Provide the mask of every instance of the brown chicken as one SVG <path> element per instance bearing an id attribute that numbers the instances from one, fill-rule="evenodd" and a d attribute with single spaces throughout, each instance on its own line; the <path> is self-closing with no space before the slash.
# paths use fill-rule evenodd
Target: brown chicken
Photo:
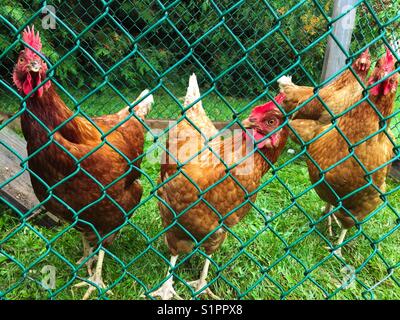
<path id="1" fill-rule="evenodd" d="M 345 109 L 360 100 L 362 96 L 363 87 L 350 69 L 346 69 L 344 72 L 329 84 L 318 91 L 319 98 L 335 113 Z M 285 99 L 283 103 L 286 112 L 289 112 L 296 108 L 306 101 L 314 95 L 314 87 L 298 86 L 292 82 L 290 77 L 284 76 L 278 80 L 281 92 L 285 94 Z M 329 114 L 319 99 L 315 97 L 293 114 L 292 119 L 305 119 L 318 120 L 323 123 L 328 124 L 331 118 Z M 368 48 L 353 62 L 352 67 L 361 81 L 365 81 L 371 65 L 371 60 Z"/>
<path id="2" fill-rule="evenodd" d="M 321 170 L 326 171 L 323 176 L 325 180 L 314 187 L 320 198 L 328 203 L 326 214 L 330 213 L 330 206 L 337 207 L 333 214 L 343 228 L 338 241 L 337 255 L 341 255 L 341 245 L 344 241 L 347 230 L 364 219 L 367 215 L 374 211 L 382 202 L 380 195 L 385 192 L 385 183 L 390 167 L 389 162 L 394 156 L 394 146 L 389 137 L 394 138 L 390 131 L 390 119 L 386 120 L 387 131 L 379 133 L 381 119 L 367 100 L 349 110 L 337 120 L 337 125 L 332 130 L 331 125 L 322 125 L 316 120 L 293 119 L 292 123 L 303 140 L 308 141 L 320 134 L 325 133 L 307 146 L 307 152 L 318 165 L 320 169 L 308 159 L 307 161 L 311 182 L 316 183 L 322 178 Z M 374 85 L 370 90 L 370 100 L 377 108 L 384 119 L 390 116 L 393 111 L 398 83 L 398 74 L 387 77 L 395 68 L 395 59 L 388 49 L 386 55 L 379 60 L 367 84 Z M 309 125 L 304 131 L 305 121 L 308 121 Z M 348 139 L 349 143 L 345 140 L 340 132 Z"/>
<path id="3" fill-rule="evenodd" d="M 180 122 L 170 131 L 167 143 L 167 151 L 163 156 L 161 167 L 161 180 L 164 184 L 158 191 L 160 199 L 159 205 L 164 227 L 168 228 L 165 235 L 165 239 L 172 255 L 170 265 L 173 270 L 179 254 L 190 253 L 195 245 L 204 248 L 206 254 L 210 256 L 222 243 L 226 236 L 226 228 L 230 228 L 237 224 L 251 208 L 250 201 L 255 202 L 256 194 L 247 199 L 246 194 L 253 192 L 260 184 L 261 179 L 270 167 L 263 157 L 264 155 L 273 163 L 277 160 L 287 140 L 288 130 L 286 126 L 279 128 L 284 122 L 284 117 L 273 101 L 255 108 L 248 119 L 243 122 L 243 126 L 249 129 L 257 142 L 258 150 L 254 152 L 254 144 L 250 134 L 242 131 L 228 138 L 223 139 L 217 134 L 217 130 L 205 113 L 200 100 L 186 112 L 186 117 L 193 122 L 205 137 L 200 134 L 186 119 Z M 211 260 L 207 257 L 199 280 L 188 283 L 195 288 L 196 294 L 207 292 L 210 296 L 217 298 L 207 286 L 206 278 Z M 172 273 L 160 289 L 152 293 L 152 297 L 159 296 L 163 299 L 170 299 L 177 294 L 173 287 Z M 196 76 L 192 75 L 189 82 L 189 86 L 185 101 L 186 107 L 200 97 Z M 276 98 L 277 103 L 282 103 L 283 95 Z M 210 142 L 204 140 L 214 137 Z M 235 163 L 239 164 L 228 170 Z"/>
<path id="4" fill-rule="evenodd" d="M 37 197 L 49 212 L 73 224 L 83 234 L 84 255 L 79 264 L 87 263 L 90 276 L 89 282 L 84 282 L 76 286 L 89 285 L 89 289 L 84 296 L 86 300 L 95 289 L 106 288 L 102 280 L 102 266 L 104 255 L 102 248 L 111 244 L 120 228 L 131 216 L 136 205 L 141 201 L 142 189 L 139 179 L 140 175 L 138 157 L 143 153 L 144 137 L 144 129 L 140 122 L 132 116 L 134 112 L 142 117 L 147 113 L 153 99 L 146 90 L 140 95 L 133 112 L 129 106 L 115 114 L 93 118 L 89 120 L 82 116 L 74 114 L 65 104 L 57 93 L 54 85 L 46 74 L 47 66 L 40 56 L 26 46 L 20 53 L 13 72 L 13 81 L 21 94 L 28 97 L 25 110 L 21 116 L 21 123 L 24 136 L 27 142 L 27 149 L 29 156 L 29 169 L 33 188 Z M 23 41 L 40 53 L 42 47 L 39 34 L 28 27 L 23 33 Z M 99 251 L 95 274 L 91 274 L 91 265 L 93 261 L 88 259 L 94 249 Z"/>

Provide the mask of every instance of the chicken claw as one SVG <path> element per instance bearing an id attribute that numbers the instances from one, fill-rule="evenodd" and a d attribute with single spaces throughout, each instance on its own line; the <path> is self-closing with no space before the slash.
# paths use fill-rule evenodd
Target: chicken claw
<path id="1" fill-rule="evenodd" d="M 103 289 L 107 289 L 107 287 L 103 281 L 102 278 L 102 267 L 104 259 L 104 251 L 100 250 L 96 267 L 96 270 L 94 274 L 87 280 L 88 282 L 84 281 L 72 286 L 78 288 L 86 286 L 88 286 L 88 288 L 85 294 L 82 299 L 83 300 L 87 300 L 93 292 L 99 288 Z M 113 294 L 110 289 L 106 292 L 111 295 Z M 96 285 L 89 284 L 92 283 Z"/>
<path id="2" fill-rule="evenodd" d="M 171 276 L 158 290 L 157 290 L 151 293 L 150 292 L 150 296 L 154 297 L 160 297 L 162 301 L 163 300 L 170 300 L 175 297 L 179 300 L 183 300 L 176 292 L 173 286 L 173 280 Z"/>
<path id="3" fill-rule="evenodd" d="M 93 253 L 93 249 L 90 245 L 90 244 L 84 235 L 82 234 L 83 251 L 83 255 L 76 263 L 76 265 L 79 265 L 83 263 L 87 257 Z M 86 265 L 89 276 L 92 276 L 93 274 L 93 270 L 92 268 L 94 263 L 97 259 L 97 256 L 94 256 L 89 259 L 88 260 L 85 264 Z"/>
<path id="4" fill-rule="evenodd" d="M 328 218 L 328 233 L 330 237 L 333 237 L 332 220 L 332 218 L 330 215 Z"/>
<path id="5" fill-rule="evenodd" d="M 210 262 L 211 255 L 206 260 L 202 271 L 199 280 L 188 282 L 188 284 L 192 286 L 195 290 L 197 292 L 201 291 L 198 295 L 204 294 L 204 293 L 209 295 L 212 298 L 216 300 L 222 300 L 222 299 L 213 293 L 209 287 L 204 290 L 200 290 L 205 287 L 207 284 L 206 278 L 207 278 Z"/>
<path id="6" fill-rule="evenodd" d="M 154 297 L 159 297 L 163 300 L 170 300 L 174 297 L 175 297 L 179 300 L 183 300 L 176 292 L 173 286 L 173 277 L 172 270 L 175 266 L 178 256 L 179 255 L 172 255 L 170 261 L 170 268 L 171 268 L 167 275 L 168 276 L 170 276 L 166 282 L 157 290 L 151 293 L 150 292 L 150 296 Z"/>
<path id="7" fill-rule="evenodd" d="M 343 244 L 346 234 L 348 230 L 343 228 L 342 229 L 342 230 L 337 243 L 336 246 L 340 247 L 334 250 L 333 251 L 335 255 L 341 258 L 343 258 L 342 251 Z M 331 251 L 332 249 L 329 247 L 324 247 L 327 249 Z"/>
<path id="8" fill-rule="evenodd" d="M 93 292 L 99 288 L 104 289 L 108 288 L 107 287 L 101 278 L 96 277 L 96 274 L 95 274 L 87 280 L 95 284 L 97 286 L 94 286 L 84 281 L 74 285 L 74 287 L 79 288 L 84 286 L 88 286 L 89 287 L 86 292 L 82 299 L 83 300 L 88 300 L 88 299 L 92 293 Z M 106 292 L 111 295 L 114 294 L 110 290 Z"/>
<path id="9" fill-rule="evenodd" d="M 207 285 L 207 282 L 201 279 L 193 281 L 187 283 L 194 288 L 196 293 L 197 292 L 199 291 Z M 197 294 L 198 295 L 206 294 L 209 296 L 213 299 L 218 300 L 222 300 L 221 298 L 213 293 L 209 287 Z"/>
<path id="10" fill-rule="evenodd" d="M 96 261 L 97 260 L 97 256 L 95 256 L 91 258 L 84 264 L 86 265 L 89 276 L 92 276 L 93 274 L 93 265 Z M 79 265 L 83 263 L 84 261 L 88 256 L 84 256 L 76 262 L 76 265 Z"/>

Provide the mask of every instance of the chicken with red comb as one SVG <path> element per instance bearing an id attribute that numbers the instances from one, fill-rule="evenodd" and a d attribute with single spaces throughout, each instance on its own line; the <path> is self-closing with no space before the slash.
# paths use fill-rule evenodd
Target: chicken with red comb
<path id="1" fill-rule="evenodd" d="M 393 55 L 388 49 L 386 54 L 378 61 L 368 82 L 372 87 L 369 92 L 369 100 L 379 110 L 378 114 L 367 100 L 354 107 L 349 108 L 345 114 L 337 119 L 337 123 L 333 129 L 330 125 L 323 125 L 317 120 L 306 120 L 311 124 L 305 128 L 303 119 L 292 120 L 291 124 L 304 141 L 319 137 L 307 146 L 307 151 L 312 160 L 307 160 L 309 174 L 312 183 L 316 184 L 315 189 L 320 198 L 328 204 L 325 213 L 337 218 L 342 228 L 335 250 L 337 255 L 341 255 L 341 249 L 347 230 L 360 222 L 382 204 L 381 194 L 386 191 L 386 179 L 390 169 L 390 163 L 394 156 L 393 136 L 390 130 L 390 116 L 393 112 L 398 82 L 398 73 L 390 74 L 396 69 Z M 383 119 L 387 126 L 386 132 L 379 132 Z M 322 182 L 320 171 L 324 172 Z M 332 207 L 337 208 L 330 213 Z"/>
<path id="2" fill-rule="evenodd" d="M 14 68 L 13 77 L 14 83 L 19 90 L 26 95 L 30 94 L 35 87 L 39 86 L 46 77 L 47 65 L 36 52 L 25 46 L 25 49 L 21 51 L 18 57 L 18 61 Z M 35 32 L 33 25 L 31 29 L 29 26 L 23 31 L 22 40 L 36 51 L 41 53 L 42 45 L 39 32 Z M 52 81 L 48 80 L 38 88 L 36 94 L 40 97 L 42 96 L 44 91 L 49 89 Z"/>
<path id="3" fill-rule="evenodd" d="M 105 252 L 102 248 L 110 246 L 122 225 L 126 223 L 141 199 L 142 189 L 139 179 L 140 175 L 140 156 L 143 152 L 144 138 L 144 129 L 141 123 L 134 115 L 144 117 L 148 112 L 153 99 L 148 90 L 143 91 L 135 108 L 126 107 L 117 113 L 94 118 L 90 121 L 85 117 L 75 114 L 67 106 L 58 94 L 50 78 L 46 76 L 47 64 L 41 57 L 41 40 L 38 32 L 33 27 L 24 29 L 22 38 L 26 46 L 20 53 L 13 72 L 13 80 L 18 90 L 22 95 L 29 96 L 26 102 L 26 108 L 21 116 L 21 126 L 27 144 L 29 172 L 35 194 L 49 212 L 68 222 L 74 223 L 74 227 L 82 232 L 84 255 L 78 262 L 79 268 L 87 265 L 90 279 L 77 286 L 90 286 L 84 296 L 85 300 L 96 290 L 107 289 L 102 278 L 102 269 Z M 98 259 L 95 271 L 92 270 L 93 259 L 91 257 L 93 252 L 98 252 Z"/>
<path id="4" fill-rule="evenodd" d="M 357 77 L 363 82 L 365 82 L 367 76 L 371 65 L 371 58 L 368 48 L 353 62 L 352 66 L 357 78 L 350 69 L 347 69 L 329 84 L 321 88 L 318 92 L 320 98 L 330 109 L 334 114 L 340 112 L 360 100 L 362 97 L 363 88 Z M 282 105 L 287 113 L 298 107 L 314 95 L 314 87 L 300 86 L 294 84 L 289 77 L 285 76 L 278 80 L 281 91 L 286 95 Z M 319 99 L 316 97 L 299 109 L 291 118 L 294 119 L 305 119 L 318 120 L 326 124 L 330 123 L 331 117 L 324 106 Z"/>
<path id="5" fill-rule="evenodd" d="M 386 57 L 379 59 L 377 63 L 374 71 L 368 82 L 368 86 L 374 85 L 370 92 L 374 96 L 380 95 L 387 96 L 391 92 L 396 91 L 397 87 L 398 74 L 392 77 L 388 77 L 389 73 L 393 72 L 395 69 L 395 62 L 396 64 L 395 58 L 389 48 L 386 48 Z M 373 84 L 382 79 L 382 82 L 376 85 Z"/>
<path id="6" fill-rule="evenodd" d="M 165 229 L 165 240 L 172 255 L 170 263 L 171 268 L 175 267 L 178 255 L 190 253 L 199 241 L 207 256 L 199 280 L 190 282 L 197 294 L 206 293 L 217 299 L 208 286 L 206 280 L 210 263 L 210 255 L 216 251 L 224 241 L 227 233 L 226 229 L 234 226 L 249 212 L 256 196 L 246 197 L 259 187 L 262 178 L 271 167 L 265 157 L 272 163 L 276 162 L 284 147 L 288 136 L 288 130 L 284 124 L 285 120 L 284 116 L 275 104 L 282 101 L 284 95 L 279 95 L 276 100 L 255 108 L 247 119 L 242 122 L 247 131 L 240 130 L 235 134 L 222 137 L 207 116 L 200 101 L 193 105 L 185 114 L 189 120 L 180 121 L 170 130 L 165 152 L 162 159 L 160 180 L 163 184 L 158 191 L 160 212 Z M 177 296 L 173 285 L 173 274 L 169 273 L 163 286 L 151 294 L 154 297 L 158 296 L 165 300 Z M 200 98 L 200 93 L 195 75 L 191 75 L 185 105 L 187 106 Z M 254 150 L 255 139 L 258 150 Z M 190 124 L 194 123 L 198 130 Z M 226 165 L 233 168 L 228 169 Z"/>
<path id="7" fill-rule="evenodd" d="M 263 105 L 255 107 L 248 118 L 242 122 L 244 127 L 252 128 L 252 134 L 255 140 L 260 141 L 257 145 L 259 149 L 266 147 L 273 148 L 279 145 L 280 141 L 280 135 L 275 133 L 271 135 L 268 139 L 263 139 L 270 130 L 270 126 L 276 119 L 270 116 L 275 113 L 279 116 L 280 111 L 272 101 L 270 101 Z M 277 104 L 282 104 L 285 98 L 284 94 L 281 93 L 274 99 Z M 271 118 L 265 119 L 265 118 L 267 114 Z"/>

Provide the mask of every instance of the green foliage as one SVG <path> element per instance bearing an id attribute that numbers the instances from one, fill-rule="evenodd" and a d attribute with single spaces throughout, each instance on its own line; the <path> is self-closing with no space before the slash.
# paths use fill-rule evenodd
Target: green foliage
<path id="1" fill-rule="evenodd" d="M 210 2 L 206 1 L 199 5 L 197 1 L 184 1 L 168 10 L 168 19 L 155 27 L 137 42 L 132 43 L 141 32 L 146 31 L 164 15 L 162 8 L 154 1 L 141 1 L 133 6 L 129 0 L 117 0 L 109 7 L 120 27 L 108 18 L 101 19 L 82 38 L 81 46 L 99 62 L 102 67 L 110 67 L 137 48 L 158 73 L 164 73 L 171 65 L 171 61 L 177 61 L 182 58 L 192 49 L 197 60 L 213 77 L 222 76 L 215 84 L 222 94 L 236 95 L 242 97 L 262 93 L 266 88 L 261 81 L 254 81 L 255 77 L 248 64 L 243 62 L 232 68 L 233 65 L 241 60 L 245 51 L 277 24 L 271 12 L 262 1 L 248 1 L 223 16 L 232 32 L 221 26 L 194 46 L 191 45 L 222 19 L 217 15 Z M 250 63 L 259 71 L 259 75 L 266 82 L 270 81 L 284 70 L 287 65 L 294 62 L 295 55 L 279 32 L 276 32 L 249 51 Z M 311 10 L 304 7 L 285 18 L 283 34 L 296 43 L 296 49 L 300 50 L 323 32 L 326 21 L 315 7 Z M 56 75 L 60 81 L 78 88 L 87 87 L 93 88 L 103 80 L 103 76 L 97 67 L 80 49 L 72 54 L 58 67 Z M 56 1 L 46 2 L 55 6 L 57 16 L 78 35 L 101 14 L 102 7 L 100 3 L 83 6 L 79 0 L 66 2 Z M 74 48 L 73 36 L 59 23 L 55 30 L 46 30 L 41 33 L 44 45 L 44 52 L 53 64 Z M 137 53 L 118 69 L 116 85 L 137 87 L 139 81 L 138 75 L 150 82 L 158 77 Z M 23 0 L 16 1 L 5 0 L 5 4 L 0 9 L 0 13 L 13 25 L 20 28 L 26 17 L 41 9 L 40 0 L 29 4 Z M 323 45 L 304 56 L 304 64 L 315 77 L 319 76 L 323 54 Z M 181 75 L 198 63 L 189 58 L 178 70 L 167 76 L 182 85 Z M 1 38 L 0 48 L 5 49 L 13 40 L 15 35 L 12 30 L 6 30 L 0 33 Z M 274 10 L 283 15 L 288 8 L 287 1 L 274 1 Z M 219 6 L 224 9 L 231 5 L 230 1 L 220 1 Z M 191 44 L 185 43 L 176 31 L 177 29 Z M 175 23 L 176 29 L 171 28 L 169 21 Z M 125 30 L 131 35 L 132 40 L 124 34 Z M 7 67 L 12 67 L 12 61 L 7 61 Z M 273 56 L 283 60 L 281 64 Z M 233 69 L 224 74 L 228 68 Z M 251 87 L 247 84 L 255 82 Z M 0 71 L 4 75 L 5 69 Z"/>
<path id="2" fill-rule="evenodd" d="M 308 1 L 293 11 L 296 1 L 276 0 L 267 6 L 264 1 L 252 0 L 244 2 L 232 9 L 232 0 L 217 1 L 219 15 L 212 1 L 203 1 L 200 6 L 198 1 L 182 1 L 168 8 L 168 17 L 159 2 L 148 0 L 137 1 L 133 7 L 131 0 L 116 0 L 108 8 L 115 21 L 107 16 L 102 19 L 103 7 L 100 1 L 85 5 L 80 0 L 64 1 L 53 0 L 46 3 L 55 6 L 57 17 L 75 33 L 71 34 L 59 21 L 55 30 L 43 30 L 41 34 L 44 45 L 44 53 L 53 64 L 64 57 L 68 57 L 57 68 L 56 75 L 62 84 L 73 88 L 91 90 L 103 82 L 105 77 L 101 67 L 106 71 L 124 58 L 130 57 L 109 75 L 113 85 L 119 88 L 135 88 L 157 84 L 160 74 L 164 75 L 163 79 L 175 87 L 184 87 L 188 71 L 206 70 L 202 78 L 209 85 L 214 85 L 222 95 L 251 99 L 265 92 L 267 85 L 300 59 L 301 65 L 314 80 L 318 83 L 321 73 L 326 41 L 320 38 L 327 31 L 327 19 L 323 13 L 330 14 L 334 0 Z M 5 0 L 0 12 L 12 25 L 21 28 L 26 18 L 41 10 L 41 1 Z M 358 7 L 359 13 L 352 50 L 358 50 L 378 35 L 376 23 L 366 5 Z M 379 18 L 384 22 L 398 14 L 400 4 L 386 5 L 385 0 L 370 1 Z M 7 27 L 0 31 L 0 49 L 6 49 L 15 39 L 15 33 Z M 0 76 L 7 80 L 14 61 L 9 56 L 0 63 Z M 296 68 L 291 71 L 297 81 L 307 84 L 312 83 L 301 68 Z M 164 74 L 172 65 L 186 57 L 180 66 Z M 79 45 L 74 38 L 82 32 Z M 313 45 L 312 50 L 301 51 L 309 45 Z M 285 18 L 280 21 L 276 20 L 275 15 Z M 92 56 L 98 64 L 89 59 L 88 55 Z M 39 20 L 34 19 L 37 29 Z M 15 46 L 15 57 L 19 48 Z M 226 22 L 216 27 L 222 21 Z"/>

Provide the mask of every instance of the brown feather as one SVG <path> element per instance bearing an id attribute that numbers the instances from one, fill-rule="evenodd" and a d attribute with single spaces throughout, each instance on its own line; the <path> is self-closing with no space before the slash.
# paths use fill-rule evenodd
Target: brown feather
<path id="1" fill-rule="evenodd" d="M 132 117 L 110 134 L 105 139 L 113 148 L 105 144 L 97 149 L 102 142 L 101 132 L 85 118 L 73 115 L 72 111 L 68 108 L 51 86 L 41 97 L 34 97 L 27 100 L 27 109 L 35 115 L 51 132 L 64 122 L 68 120 L 66 124 L 57 130 L 51 138 L 43 127 L 26 110 L 21 117 L 23 133 L 27 142 L 28 153 L 30 156 L 45 145 L 47 146 L 29 160 L 29 167 L 32 172 L 31 177 L 33 187 L 38 199 L 42 201 L 47 210 L 59 217 L 70 222 L 78 222 L 75 226 L 82 231 L 92 244 L 98 243 L 96 232 L 102 237 L 113 231 L 124 223 L 132 213 L 132 209 L 139 203 L 142 192 L 142 188 L 138 179 L 141 173 L 133 167 L 140 167 L 140 160 L 130 163 L 143 152 L 144 136 L 144 130 L 141 124 Z M 120 115 L 115 114 L 92 119 L 105 134 L 121 121 Z M 116 237 L 114 232 L 103 241 L 104 246 L 108 244 Z M 63 180 L 66 180 L 50 191 L 45 184 L 51 187 Z M 125 174 L 123 178 L 111 186 L 109 185 Z M 112 148 L 119 150 L 125 156 L 122 156 Z M 75 163 L 85 157 L 79 166 Z"/>
<path id="2" fill-rule="evenodd" d="M 385 192 L 386 186 L 385 182 L 390 168 L 389 162 L 394 156 L 393 151 L 394 147 L 385 133 L 380 133 L 353 148 L 358 161 L 352 157 L 339 164 L 336 164 L 349 155 L 351 150 L 349 145 L 339 132 L 339 128 L 352 145 L 359 142 L 379 130 L 379 117 L 368 102 L 364 102 L 338 119 L 338 127 L 326 133 L 310 145 L 306 150 L 318 165 L 320 169 L 315 166 L 310 160 L 307 161 L 311 182 L 315 183 L 320 180 L 320 170 L 326 170 L 332 167 L 324 176 L 324 182 L 317 185 L 315 189 L 321 199 L 335 206 L 339 206 L 339 201 L 330 189 L 328 184 L 341 198 L 360 188 L 364 188 L 343 201 L 343 206 L 355 216 L 358 221 L 362 220 L 382 203 L 379 192 L 372 186 L 367 186 L 369 182 L 368 177 L 372 178 L 373 183 L 381 192 Z M 391 93 L 387 96 L 372 96 L 371 99 L 385 118 L 392 113 L 396 93 Z M 345 228 L 351 228 L 356 222 L 342 209 L 335 213 Z M 315 132 L 317 134 L 321 133 L 329 128 L 329 125 L 319 127 Z M 372 174 L 368 173 L 383 165 L 381 169 Z M 366 172 L 358 162 L 359 160 L 368 172 Z"/>
<path id="3" fill-rule="evenodd" d="M 190 252 L 193 247 L 193 239 L 186 233 L 188 232 L 198 241 L 202 240 L 218 227 L 219 229 L 206 240 L 203 245 L 207 254 L 211 254 L 219 247 L 226 237 L 224 228 L 236 225 L 251 208 L 250 201 L 255 202 L 256 194 L 249 199 L 245 195 L 252 192 L 260 185 L 261 178 L 270 167 L 259 152 L 255 153 L 236 167 L 228 172 L 219 157 L 229 166 L 236 163 L 248 153 L 246 144 L 253 142 L 241 139 L 242 133 L 223 140 L 218 136 L 208 144 L 218 156 L 217 156 L 207 148 L 192 160 L 188 161 L 205 146 L 203 137 L 192 127 L 188 121 L 183 120 L 170 133 L 166 148 L 169 153 L 164 153 L 161 168 L 161 181 L 166 183 L 159 189 L 158 194 L 169 206 L 160 201 L 159 206 L 164 226 L 166 228 L 177 221 L 184 227 L 175 226 L 169 229 L 166 234 L 166 241 L 173 255 Z M 287 127 L 283 128 L 279 145 L 274 149 L 268 149 L 265 155 L 271 162 L 275 162 L 282 151 L 287 139 L 288 134 Z M 230 148 L 225 149 L 227 139 L 233 139 Z M 180 163 L 188 162 L 179 169 L 174 158 Z M 212 186 L 202 197 L 200 193 Z M 205 124 L 204 118 L 200 116 L 201 125 Z M 210 127 L 206 132 L 213 132 L 214 128 Z M 245 171 L 248 165 L 251 170 Z M 182 214 L 178 219 L 174 217 Z M 197 119 L 193 118 L 196 124 Z M 239 180 L 239 185 L 235 180 Z M 178 172 L 177 176 L 173 176 Z"/>

